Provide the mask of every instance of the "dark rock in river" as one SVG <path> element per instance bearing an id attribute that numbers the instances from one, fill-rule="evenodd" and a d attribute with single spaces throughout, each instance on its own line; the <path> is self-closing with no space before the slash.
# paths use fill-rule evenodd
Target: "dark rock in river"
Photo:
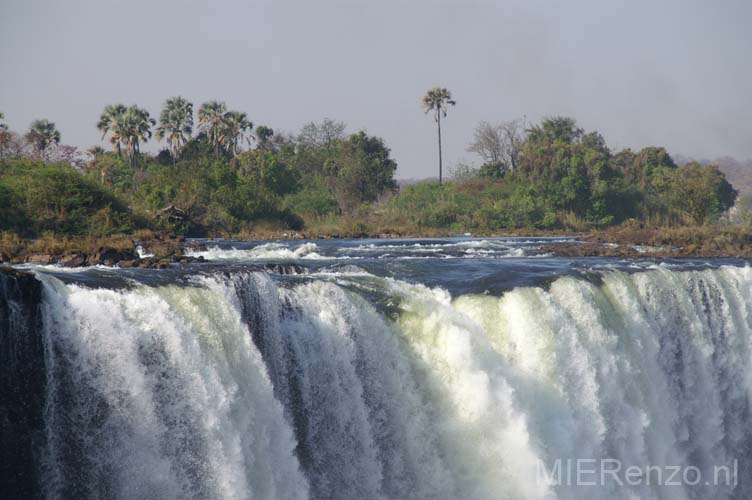
<path id="1" fill-rule="evenodd" d="M 40 305 L 43 285 L 31 274 L 0 266 L 0 488 L 3 498 L 41 498 L 40 481 L 41 454 L 45 440 L 43 416 L 44 398 L 46 391 L 45 364 Z"/>
<path id="2" fill-rule="evenodd" d="M 89 258 L 89 265 L 95 265 L 99 264 L 106 265 L 113 265 L 118 262 L 125 260 L 133 260 L 137 258 L 137 256 L 133 250 L 120 251 L 108 246 L 102 246 Z"/>
<path id="3" fill-rule="evenodd" d="M 141 259 L 133 259 L 131 260 L 125 260 L 121 261 L 118 263 L 118 267 L 123 268 L 129 268 L 140 267 L 141 262 L 142 263 Z"/>
<path id="4" fill-rule="evenodd" d="M 68 267 L 78 267 L 86 265 L 86 256 L 83 254 L 71 254 L 62 257 L 58 262 L 61 266 Z"/>

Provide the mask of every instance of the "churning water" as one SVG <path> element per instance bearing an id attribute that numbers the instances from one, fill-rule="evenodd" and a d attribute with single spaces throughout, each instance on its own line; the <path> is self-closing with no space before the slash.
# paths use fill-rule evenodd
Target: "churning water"
<path id="1" fill-rule="evenodd" d="M 168 271 L 85 270 L 78 273 L 35 272 L 42 288 L 38 299 L 24 298 L 18 283 L 6 277 L 0 349 L 39 353 L 34 362 L 42 375 L 38 424 L 30 419 L 31 459 L 4 484 L 48 498 L 201 499 L 752 499 L 752 269 L 741 264 L 622 262 L 603 259 L 574 261 L 534 255 L 539 240 L 460 240 L 277 243 L 247 247 L 231 242 L 204 250 L 201 254 L 220 263 Z M 293 275 L 272 275 L 253 265 L 273 260 L 303 263 L 306 271 Z M 20 345 L 21 331 L 39 338 L 39 347 Z M 654 470 L 628 481 L 627 467 Z M 601 477 L 603 463 L 621 470 Z M 21 382 L 6 372 L 7 387 Z M 582 464 L 582 470 L 568 470 L 568 464 Z M 11 362 L 0 370 L 18 370 Z"/>

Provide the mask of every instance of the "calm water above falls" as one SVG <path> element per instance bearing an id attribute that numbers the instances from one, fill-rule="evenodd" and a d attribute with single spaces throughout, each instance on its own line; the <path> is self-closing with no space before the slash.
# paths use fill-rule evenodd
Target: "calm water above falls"
<path id="1" fill-rule="evenodd" d="M 37 295 L 20 293 L 29 286 L 4 275 L 0 314 L 0 349 L 4 359 L 35 359 L 40 378 L 32 387 L 15 362 L 0 367 L 9 401 L 22 401 L 18 387 L 37 394 L 40 403 L 9 414 L 22 459 L 1 469 L 6 490 L 51 498 L 556 499 L 752 499 L 752 269 L 740 261 L 623 261 L 612 259 L 563 259 L 540 253 L 540 245 L 558 241 L 531 238 L 483 239 L 460 238 L 428 240 L 343 240 L 248 243 L 213 240 L 200 252 L 210 263 L 166 270 L 34 268 L 42 292 Z M 652 478 L 627 481 L 624 468 L 654 468 Z M 622 469 L 600 480 L 603 465 Z M 584 460 L 578 485 L 575 460 Z"/>

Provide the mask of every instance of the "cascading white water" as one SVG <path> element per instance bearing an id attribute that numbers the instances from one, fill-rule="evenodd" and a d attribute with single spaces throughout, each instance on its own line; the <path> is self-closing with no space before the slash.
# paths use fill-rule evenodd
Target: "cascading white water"
<path id="1" fill-rule="evenodd" d="M 546 288 L 517 288 L 499 297 L 484 295 L 449 296 L 445 291 L 359 273 L 344 278 L 332 273 L 281 287 L 265 273 L 239 272 L 195 279 L 191 286 L 137 287 L 120 291 L 87 289 L 44 276 L 44 318 L 48 390 L 46 416 L 47 442 L 44 482 L 48 498 L 265 498 L 365 499 L 390 498 L 545 499 L 748 499 L 752 494 L 750 403 L 752 396 L 752 268 L 727 267 L 702 271 L 673 271 L 663 267 L 634 274 L 606 273 L 598 284 L 565 276 Z M 611 480 L 593 485 L 556 484 L 539 472 L 567 459 L 616 460 L 624 466 L 697 467 L 704 479 L 713 479 L 714 467 L 737 463 L 736 484 L 620 485 Z"/>
<path id="2" fill-rule="evenodd" d="M 48 356 L 49 388 L 47 420 L 49 447 L 46 483 L 48 498 L 307 498 L 307 484 L 293 455 L 294 441 L 289 426 L 284 422 L 282 407 L 275 398 L 260 355 L 252 343 L 237 308 L 227 300 L 225 286 L 209 278 L 196 287 L 139 288 L 129 291 L 91 290 L 74 286 L 64 287 L 47 277 L 45 323 Z"/>

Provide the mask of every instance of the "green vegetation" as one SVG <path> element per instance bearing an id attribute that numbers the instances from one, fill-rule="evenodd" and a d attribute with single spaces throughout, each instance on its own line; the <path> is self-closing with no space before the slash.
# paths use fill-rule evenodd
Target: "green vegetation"
<path id="1" fill-rule="evenodd" d="M 206 102 L 198 108 L 196 136 L 194 132 L 193 104 L 180 96 L 165 100 L 158 125 L 145 109 L 121 104 L 108 105 L 96 126 L 113 147 L 110 153 L 95 146 L 86 155 L 60 143 L 60 132 L 47 120 L 37 120 L 23 137 L 0 126 L 0 229 L 29 239 L 51 234 L 99 238 L 145 230 L 191 236 L 270 235 L 292 230 L 314 235 L 348 236 L 372 234 L 415 235 L 552 231 L 586 231 L 638 221 L 651 227 L 703 226 L 717 223 L 735 201 L 736 192 L 716 167 L 694 163 L 678 166 L 662 147 L 612 152 L 598 132 L 584 132 L 571 118 L 553 117 L 528 127 L 521 120 L 479 124 L 468 148 L 482 160 L 480 167 L 460 166 L 449 183 L 426 181 L 398 188 L 394 178 L 397 166 L 384 140 L 361 131 L 347 134 L 345 124 L 331 120 L 306 124 L 297 135 L 279 134 L 266 125 L 255 128 L 245 113 L 229 109 L 223 101 Z M 448 90 L 436 88 L 423 97 L 425 112 L 434 112 L 440 137 L 440 119 L 454 102 Z M 153 127 L 155 138 L 167 146 L 155 156 L 142 152 L 142 145 L 151 138 Z"/>
<path id="2" fill-rule="evenodd" d="M 178 96 L 165 101 L 155 133 L 157 139 L 166 142 L 167 148 L 155 156 L 143 153 L 140 146 L 150 138 L 155 121 L 139 106 L 110 105 L 105 108 L 96 127 L 112 146 L 112 153 L 93 147 L 86 162 L 75 166 L 37 154 L 41 149 L 48 150 L 60 140 L 41 139 L 36 126 L 22 139 L 5 130 L 0 149 L 0 229 L 33 238 L 50 231 L 68 235 L 100 237 L 144 228 L 184 235 L 226 235 L 270 230 L 303 229 L 306 220 L 351 213 L 397 190 L 394 175 L 397 166 L 383 140 L 362 132 L 346 135 L 344 124 L 330 120 L 305 125 L 298 137 L 277 136 L 269 126 L 258 127 L 256 147 L 251 149 L 253 125 L 245 113 L 227 109 L 225 103 L 214 101 L 202 105 L 198 112 L 199 134 L 193 137 L 192 103 Z"/>
<path id="3" fill-rule="evenodd" d="M 117 233 L 130 232 L 139 225 L 137 219 L 118 198 L 91 178 L 83 175 L 64 163 L 47 164 L 38 160 L 5 160 L 0 162 L 0 228 L 28 236 L 36 236 L 46 232 L 80 236 L 89 235 L 102 236 Z"/>
<path id="4" fill-rule="evenodd" d="M 442 185 L 426 181 L 405 187 L 387 202 L 373 209 L 363 222 L 371 225 L 364 232 L 389 232 L 426 234 L 443 230 L 454 233 L 469 231 L 483 233 L 517 230 L 549 230 L 583 231 L 619 224 L 632 219 L 644 221 L 653 226 L 703 225 L 717 222 L 722 214 L 735 203 L 736 192 L 715 167 L 691 163 L 679 168 L 663 148 L 646 148 L 636 153 L 627 150 L 613 154 L 598 133 L 585 133 L 570 118 L 549 118 L 525 131 L 518 122 L 507 122 L 499 125 L 481 124 L 469 149 L 479 154 L 485 162 L 478 168 L 464 167 L 455 172 L 455 181 Z"/>

